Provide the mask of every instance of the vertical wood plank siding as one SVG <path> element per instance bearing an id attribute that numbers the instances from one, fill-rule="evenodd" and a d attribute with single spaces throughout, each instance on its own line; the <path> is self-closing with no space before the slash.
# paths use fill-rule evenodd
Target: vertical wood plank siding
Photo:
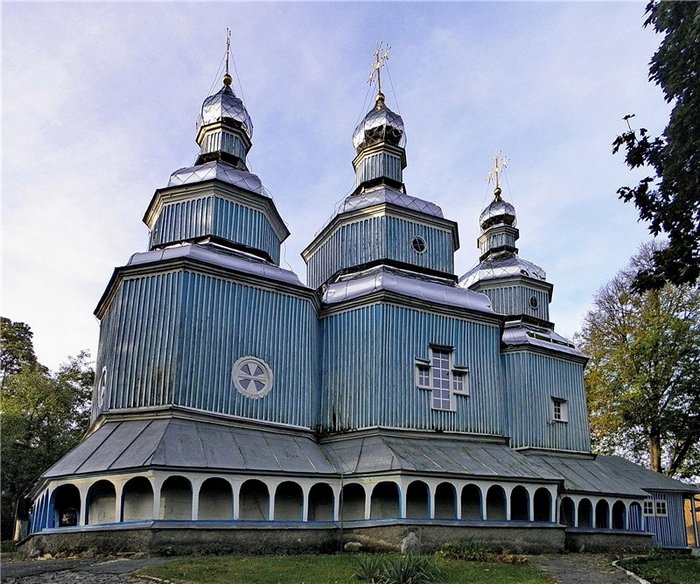
<path id="1" fill-rule="evenodd" d="M 201 151 L 203 153 L 213 152 L 220 150 L 230 153 L 244 160 L 246 156 L 245 146 L 239 136 L 227 132 L 217 131 L 209 134 L 205 139 Z"/>
<path id="2" fill-rule="evenodd" d="M 376 304 L 325 317 L 324 329 L 322 425 L 330 431 L 358 429 L 377 425 L 420 429 L 498 434 L 503 431 L 499 355 L 500 335 L 498 326 L 387 304 Z M 471 396 L 455 396 L 456 412 L 431 410 L 431 391 L 417 389 L 415 381 L 415 358 L 428 359 L 430 344 L 455 347 L 455 365 L 469 367 Z"/>
<path id="3" fill-rule="evenodd" d="M 102 323 L 102 348 L 97 367 L 108 366 L 109 408 L 135 408 L 172 404 L 214 412 L 309 427 L 313 427 L 318 409 L 318 398 L 316 392 L 318 325 L 315 308 L 311 301 L 189 271 L 176 272 L 125 280 Z M 247 355 L 257 356 L 268 363 L 275 377 L 271 391 L 261 399 L 250 399 L 237 392 L 232 382 L 232 365 L 237 359 Z"/>
<path id="4" fill-rule="evenodd" d="M 328 280 L 333 274 L 342 269 L 381 259 L 390 259 L 445 272 L 452 273 L 454 268 L 453 258 L 454 252 L 451 232 L 427 226 L 420 223 L 388 216 L 378 216 L 350 223 L 339 227 L 326 242 L 317 249 L 307 264 L 307 278 L 310 287 L 316 288 Z M 420 254 L 413 250 L 411 243 L 415 236 L 423 237 L 427 246 L 427 252 Z"/>
<path id="5" fill-rule="evenodd" d="M 666 502 L 668 517 L 648 516 L 645 517 L 646 527 L 648 531 L 654 533 L 654 545 L 662 547 L 683 547 L 687 546 L 687 535 L 685 527 L 685 519 L 682 495 L 673 493 L 652 493 L 649 497 L 655 500 L 665 500 Z"/>
<path id="6" fill-rule="evenodd" d="M 401 158 L 385 152 L 381 152 L 367 156 L 360 161 L 356 170 L 356 187 L 364 182 L 381 177 L 387 177 L 399 182 L 403 182 L 402 175 Z"/>
<path id="7" fill-rule="evenodd" d="M 279 264 L 280 242 L 268 220 L 262 212 L 215 196 L 209 196 L 181 202 L 166 204 L 161 211 L 151 234 L 151 247 L 204 236 L 215 236 L 256 249 L 266 251 L 275 263 Z"/>
<path id="8" fill-rule="evenodd" d="M 590 437 L 583 384 L 582 365 L 558 358 L 525 351 L 503 354 L 508 418 L 508 433 L 511 437 L 513 447 L 537 447 L 555 449 L 583 451 L 590 449 Z M 568 422 L 556 422 L 552 421 L 551 400 L 552 396 L 567 400 Z"/>
<path id="9" fill-rule="evenodd" d="M 484 293 L 491 299 L 493 310 L 501 314 L 512 315 L 526 314 L 544 320 L 549 320 L 549 298 L 547 292 L 519 285 L 511 286 L 485 287 L 479 287 L 479 291 Z M 533 308 L 529 303 L 530 296 L 535 296 L 538 301 L 538 308 Z"/>
<path id="10" fill-rule="evenodd" d="M 489 236 L 482 241 L 480 239 L 480 253 L 483 254 L 489 249 L 505 246 L 510 246 L 515 247 L 515 239 L 512 233 L 499 232 Z"/>

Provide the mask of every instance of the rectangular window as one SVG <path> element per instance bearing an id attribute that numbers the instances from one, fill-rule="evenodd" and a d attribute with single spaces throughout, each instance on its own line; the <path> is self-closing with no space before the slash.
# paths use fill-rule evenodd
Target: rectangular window
<path id="1" fill-rule="evenodd" d="M 568 422 L 568 417 L 567 404 L 566 400 L 559 398 L 552 397 L 552 420 L 558 422 Z"/>
<path id="2" fill-rule="evenodd" d="M 430 388 L 430 369 L 429 365 L 417 364 L 416 367 L 416 383 L 418 387 L 427 389 Z"/>
<path id="3" fill-rule="evenodd" d="M 452 384 L 453 392 L 464 395 L 469 395 L 469 389 L 467 375 L 467 371 L 456 371 L 456 370 L 452 372 Z"/>
<path id="4" fill-rule="evenodd" d="M 655 503 L 655 512 L 657 516 L 667 517 L 667 505 L 665 500 L 656 500 Z"/>
<path id="5" fill-rule="evenodd" d="M 653 516 L 654 514 L 654 500 L 652 499 L 646 499 L 644 502 L 643 510 L 643 514 L 646 516 Z"/>
<path id="6" fill-rule="evenodd" d="M 450 377 L 450 354 L 446 351 L 437 349 L 433 349 L 432 354 L 432 381 L 433 383 L 432 408 L 442 410 L 451 410 Z"/>

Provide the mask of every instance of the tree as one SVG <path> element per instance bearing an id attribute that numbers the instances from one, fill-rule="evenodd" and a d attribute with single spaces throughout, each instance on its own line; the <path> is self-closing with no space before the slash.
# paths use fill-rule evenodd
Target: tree
<path id="1" fill-rule="evenodd" d="M 3 383 L 6 376 L 18 373 L 22 367 L 27 366 L 35 365 L 37 362 L 33 347 L 32 338 L 33 334 L 29 326 L 21 322 L 14 322 L 4 317 L 0 317 L 0 379 Z"/>
<path id="2" fill-rule="evenodd" d="M 668 247 L 655 251 L 652 263 L 643 266 L 634 279 L 634 288 L 639 291 L 661 288 L 665 283 L 686 284 L 697 282 L 700 275 L 700 2 L 676 2 L 653 0 L 647 5 L 645 26 L 652 25 L 656 32 L 666 34 L 650 62 L 649 79 L 661 87 L 666 101 L 673 104 L 668 124 L 661 136 L 652 137 L 646 129 L 628 130 L 613 141 L 613 154 L 622 149 L 626 150 L 625 161 L 630 168 L 648 168 L 653 174 L 642 179 L 637 186 L 619 188 L 617 194 L 626 202 L 633 201 L 639 212 L 640 219 L 649 222 L 649 230 L 654 236 L 665 232 L 669 241 Z"/>
<path id="3" fill-rule="evenodd" d="M 2 434 L 0 440 L 3 538 L 11 537 L 14 519 L 27 491 L 42 472 L 64 455 L 77 444 L 89 425 L 91 388 L 94 381 L 94 372 L 90 366 L 88 353 L 84 352 L 70 359 L 54 374 L 34 360 L 25 359 L 19 368 L 11 368 L 9 374 L 4 375 L 1 391 Z M 24 331 L 21 355 L 34 355 L 31 339 L 31 332 L 27 324 L 7 322 L 16 330 Z"/>
<path id="4" fill-rule="evenodd" d="M 621 454 L 648 465 L 652 470 L 672 476 L 689 477 L 700 475 L 700 287 L 696 285 L 669 285 L 639 294 L 632 290 L 635 275 L 649 266 L 662 248 L 654 243 L 642 246 L 629 265 L 596 293 L 592 309 L 586 316 L 579 340 L 582 349 L 590 358 L 585 380 L 594 446 L 600 452 Z"/>

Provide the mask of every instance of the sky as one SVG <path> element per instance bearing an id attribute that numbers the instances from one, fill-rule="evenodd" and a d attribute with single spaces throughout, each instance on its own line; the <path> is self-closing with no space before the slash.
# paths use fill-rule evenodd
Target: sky
<path id="1" fill-rule="evenodd" d="M 392 46 L 385 81 L 388 106 L 402 115 L 406 128 L 408 165 L 404 175 L 408 194 L 438 203 L 447 218 L 458 221 L 461 245 L 454 258 L 458 276 L 477 263 L 478 214 L 491 198 L 485 178 L 497 149 L 508 158 L 503 197 L 517 207 L 520 255 L 544 268 L 555 289 L 550 314 L 558 332 L 569 337 L 579 330 L 596 291 L 620 269 L 650 235 L 633 207 L 618 200 L 615 190 L 638 179 L 611 150 L 612 140 L 627 127 L 621 117 L 634 112 L 633 123 L 657 135 L 666 126 L 669 110 L 658 87 L 648 82 L 648 63 L 662 38 L 643 26 L 645 3 L 474 2 L 172 3 L 2 3 L 2 316 L 31 325 L 38 360 L 55 371 L 67 357 L 87 348 L 95 357 L 100 323 L 92 313 L 114 269 L 148 246 L 148 230 L 141 220 L 155 189 L 166 186 L 171 173 L 196 159 L 195 124 L 203 99 L 219 89 L 227 26 L 232 32 L 234 90 L 243 97 L 254 124 L 253 146 L 247 162 L 271 193 L 291 235 L 283 246 L 283 265 L 306 279 L 301 253 L 353 187 L 351 131 L 370 106 L 367 81 L 377 40 Z"/>

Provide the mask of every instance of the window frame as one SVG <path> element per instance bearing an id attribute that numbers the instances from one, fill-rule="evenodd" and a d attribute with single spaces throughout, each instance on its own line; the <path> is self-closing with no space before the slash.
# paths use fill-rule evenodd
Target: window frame
<path id="1" fill-rule="evenodd" d="M 431 391 L 430 404 L 432 410 L 437 411 L 456 412 L 456 407 L 455 395 L 470 397 L 470 371 L 468 367 L 454 365 L 454 358 L 455 348 L 439 345 L 429 345 L 429 359 L 418 358 L 414 359 L 414 368 L 415 384 L 419 389 Z M 462 388 L 457 389 L 456 385 L 458 378 Z"/>
<path id="2" fill-rule="evenodd" d="M 552 422 L 561 423 L 568 423 L 569 419 L 568 412 L 568 402 L 566 399 L 556 396 L 551 396 L 550 414 Z"/>

